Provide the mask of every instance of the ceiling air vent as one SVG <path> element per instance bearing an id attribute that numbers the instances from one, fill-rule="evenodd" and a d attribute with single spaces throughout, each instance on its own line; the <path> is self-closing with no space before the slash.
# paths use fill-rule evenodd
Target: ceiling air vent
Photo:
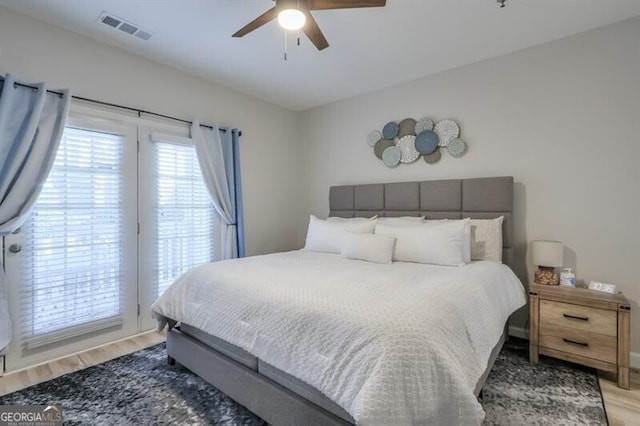
<path id="1" fill-rule="evenodd" d="M 142 30 L 138 30 L 134 35 L 146 41 L 147 40 L 149 40 L 152 36 L 153 35 L 149 33 Z"/>
<path id="2" fill-rule="evenodd" d="M 97 22 L 105 24 L 111 27 L 119 30 L 130 35 L 133 35 L 143 40 L 149 40 L 152 36 L 152 34 L 148 32 L 143 30 L 138 26 L 126 21 L 125 20 L 107 12 L 103 11 L 98 18 Z"/>
<path id="3" fill-rule="evenodd" d="M 123 23 L 117 28 L 124 32 L 132 35 L 139 30 L 138 29 L 138 28 L 125 22 L 126 23 Z"/>
<path id="4" fill-rule="evenodd" d="M 121 23 L 121 21 L 111 16 L 107 15 L 105 15 L 105 16 L 101 18 L 101 20 L 103 23 L 115 28 L 117 28 Z"/>

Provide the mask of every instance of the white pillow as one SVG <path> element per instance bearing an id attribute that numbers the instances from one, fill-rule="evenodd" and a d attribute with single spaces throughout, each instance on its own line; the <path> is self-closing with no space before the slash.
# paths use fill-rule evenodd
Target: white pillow
<path id="1" fill-rule="evenodd" d="M 469 219 L 452 221 L 443 221 L 439 223 L 419 224 L 408 226 L 393 226 L 382 224 L 376 225 L 376 234 L 389 235 L 397 238 L 393 260 L 451 266 L 457 266 L 465 264 L 464 254 L 465 226 L 468 226 Z"/>
<path id="2" fill-rule="evenodd" d="M 482 260 L 502 263 L 502 225 L 504 216 L 493 219 L 470 219 L 471 229 L 471 260 Z"/>
<path id="3" fill-rule="evenodd" d="M 346 218 L 342 217 L 334 216 L 327 218 L 327 221 L 336 222 L 358 222 L 373 221 L 377 219 L 377 215 L 372 216 L 374 217 L 368 218 L 360 217 Z"/>
<path id="4" fill-rule="evenodd" d="M 312 251 L 324 252 L 340 254 L 343 244 L 344 237 L 347 232 L 364 233 L 373 233 L 376 222 L 375 220 L 359 221 L 328 221 L 319 219 L 311 214 L 304 249 Z"/>
<path id="5" fill-rule="evenodd" d="M 396 238 L 391 236 L 359 233 L 347 232 L 344 238 L 344 242 L 341 253 L 342 257 L 350 259 L 362 260 L 377 263 L 391 263 L 396 242 Z"/>
<path id="6" fill-rule="evenodd" d="M 467 224 L 465 226 L 464 232 L 463 251 L 463 255 L 465 263 L 470 263 L 472 259 L 471 252 L 471 242 L 472 236 L 471 238 L 472 233 L 471 224 L 470 220 L 467 220 Z"/>
<path id="7" fill-rule="evenodd" d="M 390 225 L 400 225 L 400 226 L 408 224 L 419 224 L 424 222 L 425 218 L 424 216 L 414 216 L 416 217 L 408 216 L 404 216 L 400 217 L 382 217 L 378 218 L 378 223 L 382 223 Z"/>

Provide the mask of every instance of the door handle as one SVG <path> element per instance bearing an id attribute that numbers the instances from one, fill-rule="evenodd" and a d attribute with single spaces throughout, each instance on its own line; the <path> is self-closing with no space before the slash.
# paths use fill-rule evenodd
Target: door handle
<path id="1" fill-rule="evenodd" d="M 12 244 L 9 246 L 9 250 L 10 252 L 15 254 L 21 252 L 22 248 L 23 247 L 19 244 Z"/>

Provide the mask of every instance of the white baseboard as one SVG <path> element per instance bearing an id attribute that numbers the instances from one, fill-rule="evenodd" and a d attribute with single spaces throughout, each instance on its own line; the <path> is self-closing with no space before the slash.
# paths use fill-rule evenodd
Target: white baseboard
<path id="1" fill-rule="evenodd" d="M 509 335 L 512 336 L 528 340 L 528 335 L 527 330 L 521 327 L 509 326 Z M 630 368 L 640 369 L 640 353 L 634 352 L 630 352 Z"/>
<path id="2" fill-rule="evenodd" d="M 513 326 L 509 326 L 509 335 L 512 336 L 528 340 L 528 334 L 526 330 L 524 328 L 520 327 Z"/>

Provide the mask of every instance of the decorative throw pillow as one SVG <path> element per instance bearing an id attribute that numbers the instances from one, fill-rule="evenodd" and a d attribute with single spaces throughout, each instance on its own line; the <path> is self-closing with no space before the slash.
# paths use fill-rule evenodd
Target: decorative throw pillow
<path id="1" fill-rule="evenodd" d="M 469 219 L 452 221 L 443 221 L 439 223 L 419 224 L 408 226 L 394 226 L 383 224 L 377 224 L 375 234 L 395 236 L 397 240 L 393 260 L 451 266 L 457 266 L 465 264 L 464 254 L 465 226 L 468 226 Z"/>
<path id="2" fill-rule="evenodd" d="M 376 222 L 375 220 L 357 221 L 332 221 L 322 220 L 312 215 L 311 214 L 308 228 L 304 250 L 341 254 L 344 237 L 347 232 L 364 233 L 373 233 Z"/>
<path id="3" fill-rule="evenodd" d="M 494 219 L 470 219 L 471 231 L 471 260 L 482 260 L 502 263 L 502 224 L 505 217 L 501 216 Z"/>
<path id="4" fill-rule="evenodd" d="M 344 238 L 344 242 L 341 253 L 342 257 L 350 259 L 362 260 L 370 262 L 387 264 L 392 262 L 393 254 L 396 241 L 396 238 L 388 235 L 381 235 L 347 232 Z"/>

